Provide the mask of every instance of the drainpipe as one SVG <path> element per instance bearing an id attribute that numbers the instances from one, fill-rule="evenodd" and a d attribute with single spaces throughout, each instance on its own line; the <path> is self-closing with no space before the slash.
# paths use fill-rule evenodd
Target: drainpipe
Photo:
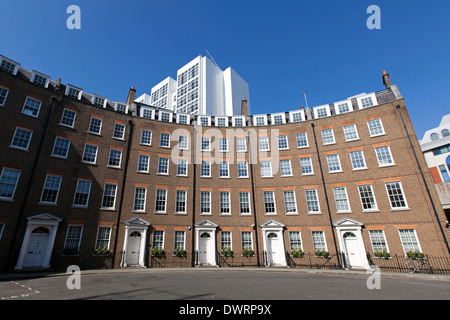
<path id="1" fill-rule="evenodd" d="M 114 247 L 112 257 L 113 257 L 112 262 L 112 270 L 115 267 L 116 253 L 118 241 L 119 228 L 121 219 L 121 215 L 123 207 L 123 202 L 125 190 L 125 186 L 127 177 L 128 167 L 130 157 L 130 153 L 134 128 L 134 124 L 131 119 L 128 122 L 129 126 L 129 130 L 127 148 L 127 156 L 125 161 L 123 179 L 121 188 L 122 188 L 121 192 L 119 210 L 117 215 L 116 228 Z M 146 241 L 146 239 L 143 240 Z"/>
<path id="2" fill-rule="evenodd" d="M 193 144 L 191 141 L 193 156 L 192 155 L 193 177 L 193 183 L 192 192 L 193 196 L 192 215 L 191 238 L 191 267 L 195 267 L 196 260 L 195 245 L 195 225 L 196 194 L 196 157 L 197 147 L 196 149 L 197 143 L 197 129 L 195 124 L 194 123 L 193 130 Z"/>
<path id="3" fill-rule="evenodd" d="M 257 266 L 260 267 L 259 250 L 259 246 L 258 227 L 256 213 L 255 189 L 254 184 L 253 166 L 252 161 L 252 153 L 251 136 L 249 130 L 248 132 L 248 137 L 249 143 L 248 141 L 249 149 L 249 169 L 251 177 L 250 176 L 251 181 L 252 199 L 254 223 L 255 237 L 256 246 Z"/>
<path id="4" fill-rule="evenodd" d="M 450 248 L 446 237 L 443 229 L 439 220 L 439 218 L 436 207 L 435 206 L 427 183 L 421 166 L 419 160 L 415 151 L 413 143 L 408 130 L 401 110 L 401 106 L 397 105 L 396 107 L 399 113 L 402 120 L 403 124 L 405 130 L 412 150 L 421 175 L 423 181 L 429 198 L 439 227 L 448 251 L 450 255 Z"/>
<path id="5" fill-rule="evenodd" d="M 341 265 L 339 252 L 338 250 L 335 233 L 335 228 L 333 224 L 329 202 L 326 186 L 324 178 L 323 172 L 318 145 L 315 130 L 315 126 L 314 122 L 311 122 L 316 150 L 318 158 L 319 165 L 321 176 L 322 183 L 325 195 L 325 198 L 327 206 L 329 220 L 332 231 L 334 246 L 335 247 L 338 264 Z"/>

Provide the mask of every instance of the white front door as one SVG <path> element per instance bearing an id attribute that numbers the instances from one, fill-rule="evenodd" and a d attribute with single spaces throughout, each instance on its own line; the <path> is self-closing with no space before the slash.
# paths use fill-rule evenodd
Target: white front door
<path id="1" fill-rule="evenodd" d="M 212 240 L 211 233 L 209 232 L 201 232 L 199 240 L 199 244 L 198 261 L 200 265 L 211 265 L 215 264 L 214 253 L 215 255 L 214 248 L 214 244 Z"/>
<path id="2" fill-rule="evenodd" d="M 128 248 L 126 258 L 127 256 L 127 265 L 131 266 L 135 266 L 139 265 L 139 259 L 141 243 L 141 233 L 135 231 L 130 234 L 128 244 Z"/>
<path id="3" fill-rule="evenodd" d="M 277 233 L 273 232 L 267 234 L 267 254 L 268 264 L 271 265 L 284 265 L 285 263 L 284 254 L 284 250 L 281 237 Z"/>
<path id="4" fill-rule="evenodd" d="M 350 232 L 346 232 L 343 236 L 345 246 L 346 254 L 350 267 L 355 268 L 363 267 L 361 255 L 361 251 L 359 249 L 357 238 L 357 237 L 354 233 Z"/>
<path id="5" fill-rule="evenodd" d="M 50 233 L 48 229 L 43 227 L 38 227 L 33 230 L 30 237 L 23 266 L 26 267 L 41 267 L 43 262 L 44 257 L 47 249 Z"/>

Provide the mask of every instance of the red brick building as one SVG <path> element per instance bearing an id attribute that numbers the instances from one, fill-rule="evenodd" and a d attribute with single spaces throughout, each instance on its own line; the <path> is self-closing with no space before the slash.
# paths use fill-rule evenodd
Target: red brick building
<path id="1" fill-rule="evenodd" d="M 85 268 L 153 267 L 211 265 L 265 265 L 290 266 L 298 253 L 340 257 L 337 264 L 353 268 L 369 268 L 368 254 L 385 251 L 390 254 L 406 255 L 408 251 L 418 251 L 430 255 L 449 256 L 447 220 L 441 207 L 427 167 L 402 97 L 396 86 L 391 85 L 387 73 L 383 74 L 384 89 L 322 106 L 266 115 L 246 115 L 246 103 L 243 99 L 243 114 L 229 117 L 195 116 L 175 113 L 134 102 L 135 89 L 131 88 L 126 102 L 113 102 L 102 96 L 89 94 L 78 87 L 52 80 L 44 74 L 26 70 L 13 60 L 0 56 L 0 117 L 2 121 L 0 151 L 0 266 L 4 271 L 43 268 L 63 269 L 72 264 Z"/>

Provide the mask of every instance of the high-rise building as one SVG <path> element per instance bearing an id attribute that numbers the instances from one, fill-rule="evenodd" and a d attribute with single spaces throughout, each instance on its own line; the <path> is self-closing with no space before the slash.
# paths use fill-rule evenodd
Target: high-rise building
<path id="1" fill-rule="evenodd" d="M 210 115 L 213 116 L 227 116 L 240 115 L 241 111 L 241 104 L 244 97 L 247 101 L 248 109 L 250 111 L 249 87 L 246 81 L 234 70 L 230 67 L 223 71 L 211 60 L 200 55 L 184 66 L 177 71 L 177 81 L 169 77 L 158 84 L 151 89 L 151 95 L 144 94 L 139 97 L 136 102 L 147 104 L 155 107 L 167 109 L 178 113 Z"/>

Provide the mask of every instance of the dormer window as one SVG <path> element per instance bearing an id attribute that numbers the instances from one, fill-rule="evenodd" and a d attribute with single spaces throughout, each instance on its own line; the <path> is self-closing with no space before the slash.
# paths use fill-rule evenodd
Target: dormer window
<path id="1" fill-rule="evenodd" d="M 267 117 L 266 115 L 263 115 L 259 116 L 254 116 L 253 121 L 254 121 L 254 125 L 256 126 L 260 126 L 267 125 Z"/>
<path id="2" fill-rule="evenodd" d="M 97 95 L 93 95 L 92 100 L 92 104 L 98 107 L 105 108 L 106 106 L 107 99 L 104 97 Z"/>
<path id="3" fill-rule="evenodd" d="M 33 71 L 31 76 L 30 81 L 31 82 L 39 86 L 47 88 L 50 81 L 50 77 L 36 71 Z"/>
<path id="4" fill-rule="evenodd" d="M 336 114 L 340 114 L 347 113 L 353 111 L 353 106 L 351 100 L 346 100 L 342 101 L 334 103 L 335 110 Z"/>
<path id="5" fill-rule="evenodd" d="M 364 95 L 360 97 L 357 98 L 358 104 L 361 109 L 363 109 L 378 105 L 378 104 L 375 93 L 371 93 L 371 94 Z"/>
<path id="6" fill-rule="evenodd" d="M 16 75 L 17 75 L 18 69 L 19 71 L 20 64 L 13 61 L 5 57 L 0 55 L 0 70 L 2 70 L 11 74 Z"/>
<path id="7" fill-rule="evenodd" d="M 273 125 L 284 124 L 285 122 L 285 115 L 283 114 L 272 114 L 271 117 L 271 124 Z"/>
<path id="8" fill-rule="evenodd" d="M 305 120 L 304 111 L 302 110 L 298 111 L 292 111 L 289 113 L 290 121 L 291 123 L 300 122 Z"/>
<path id="9" fill-rule="evenodd" d="M 172 122 L 172 114 L 168 112 L 165 112 L 159 111 L 159 121 L 168 122 Z"/>
<path id="10" fill-rule="evenodd" d="M 82 93 L 82 89 L 80 89 L 76 87 L 69 85 L 67 85 L 65 95 L 74 99 L 81 100 Z"/>
<path id="11" fill-rule="evenodd" d="M 211 121 L 210 117 L 204 116 L 199 116 L 198 119 L 198 125 L 205 126 L 209 126 L 211 125 Z"/>
<path id="12" fill-rule="evenodd" d="M 117 102 L 116 102 L 114 107 L 116 112 L 118 112 L 126 114 L 128 113 L 128 105 L 123 103 Z"/>
<path id="13" fill-rule="evenodd" d="M 140 112 L 140 116 L 143 118 L 150 119 L 154 119 L 155 115 L 155 110 L 150 108 L 142 107 L 141 106 Z"/>
<path id="14" fill-rule="evenodd" d="M 228 118 L 226 117 L 217 117 L 216 116 L 215 121 L 216 126 L 224 127 L 228 126 Z"/>
<path id="15" fill-rule="evenodd" d="M 325 106 L 314 107 L 314 114 L 316 119 L 322 118 L 326 117 L 331 116 L 329 105 L 325 105 Z"/>

